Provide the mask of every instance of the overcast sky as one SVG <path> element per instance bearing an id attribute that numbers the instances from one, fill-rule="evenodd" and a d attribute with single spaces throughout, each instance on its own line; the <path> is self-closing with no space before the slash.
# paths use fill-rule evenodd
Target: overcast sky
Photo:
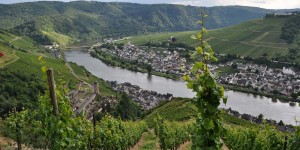
<path id="1" fill-rule="evenodd" d="M 148 4 L 166 3 L 173 4 L 179 4 L 197 6 L 208 6 L 206 7 L 213 6 L 218 6 L 233 5 L 252 6 L 265 8 L 276 9 L 296 8 L 300 8 L 300 0 L 98 0 L 96 1 L 109 2 L 117 2 L 115 1 L 122 2 L 130 2 Z M 39 0 L 0 0 L 0 3 L 4 4 L 8 4 L 22 2 L 37 1 Z M 58 0 L 61 1 L 67 2 L 71 1 L 75 1 L 73 0 Z M 49 1 L 51 0 L 46 0 Z"/>

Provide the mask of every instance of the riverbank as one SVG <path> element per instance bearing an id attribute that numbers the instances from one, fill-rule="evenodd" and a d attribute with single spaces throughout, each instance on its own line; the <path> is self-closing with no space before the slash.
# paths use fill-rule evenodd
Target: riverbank
<path id="1" fill-rule="evenodd" d="M 98 59 L 90 56 L 90 54 L 85 51 L 70 51 L 66 53 L 66 60 L 74 62 L 85 67 L 87 70 L 96 76 L 105 80 L 113 81 L 117 81 L 119 83 L 129 82 L 133 85 L 139 85 L 142 89 L 150 91 L 155 91 L 158 93 L 169 93 L 176 97 L 184 97 L 191 98 L 196 95 L 190 90 L 186 88 L 185 82 L 177 81 L 172 80 L 156 76 L 149 76 L 148 74 L 130 71 L 126 69 L 116 68 L 118 67 L 112 67 L 107 65 Z M 300 113 L 300 107 L 292 107 L 287 103 L 283 103 L 279 101 L 275 103 L 272 99 L 262 96 L 258 96 L 241 92 L 235 92 L 230 90 L 225 92 L 228 97 L 228 101 L 226 105 L 222 104 L 222 108 L 228 109 L 229 107 L 242 113 L 250 114 L 254 116 L 258 116 L 261 112 L 266 118 L 271 118 L 291 124 L 295 124 L 295 116 Z"/>
<path id="2" fill-rule="evenodd" d="M 237 91 L 245 93 L 252 94 L 260 96 L 263 96 L 277 100 L 278 100 L 285 103 L 290 102 L 300 102 L 296 100 L 288 97 L 286 96 L 276 95 L 269 93 L 267 93 L 256 91 L 253 89 L 252 89 L 241 87 L 230 85 L 225 84 L 221 84 L 224 88 L 230 90 Z"/>
<path id="3" fill-rule="evenodd" d="M 124 69 L 129 69 L 127 70 L 135 71 L 143 73 L 148 73 L 145 66 L 141 65 L 133 64 L 132 62 L 120 59 L 111 55 L 103 53 L 99 54 L 99 53 L 94 52 L 90 54 L 92 55 L 91 56 L 95 57 L 103 62 L 108 65 L 120 67 Z M 286 96 L 276 95 L 269 93 L 262 92 L 258 91 L 256 91 L 253 89 L 236 86 L 232 85 L 222 84 L 226 89 L 238 91 L 246 93 L 250 93 L 252 94 L 259 95 L 274 99 L 277 99 L 282 102 L 297 102 L 297 101 L 293 99 Z M 176 80 L 176 81 L 180 80 L 180 76 L 179 78 L 178 75 L 162 73 L 160 72 L 152 72 L 150 73 L 157 76 L 164 77 L 170 79 Z"/>
<path id="4" fill-rule="evenodd" d="M 149 66 L 145 64 L 141 64 L 136 62 L 128 61 L 111 55 L 104 52 L 97 52 L 93 51 L 89 53 L 91 56 L 100 60 L 106 64 L 111 66 L 118 67 L 122 67 L 120 68 L 126 69 L 137 72 L 146 73 L 151 74 L 149 75 L 154 75 L 178 81 L 180 78 L 178 75 L 169 73 L 164 73 L 160 72 L 152 71 L 152 69 L 149 69 Z"/>

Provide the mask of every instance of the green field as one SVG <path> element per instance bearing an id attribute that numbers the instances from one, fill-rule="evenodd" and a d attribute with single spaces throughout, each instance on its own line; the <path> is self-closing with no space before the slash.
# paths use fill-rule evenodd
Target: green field
<path id="1" fill-rule="evenodd" d="M 13 61 L 18 59 L 18 57 L 16 56 L 14 51 L 10 48 L 3 45 L 0 45 L 0 52 L 4 54 L 4 56 L 0 57 L 0 68 L 12 62 Z"/>
<path id="2" fill-rule="evenodd" d="M 20 56 L 19 60 L 7 66 L 8 69 L 11 70 L 22 72 L 26 72 L 42 76 L 43 74 L 41 70 L 42 64 L 38 59 L 38 57 L 41 55 L 38 55 L 27 53 L 16 51 L 16 54 L 19 58 Z M 58 80 L 56 81 L 60 80 L 69 81 L 67 80 L 73 81 L 77 81 L 77 80 L 66 67 L 64 62 L 60 60 L 52 58 L 44 57 L 45 65 L 50 68 L 54 68 L 55 78 Z"/>
<path id="3" fill-rule="evenodd" d="M 31 74 L 35 74 L 41 77 L 44 75 L 41 70 L 42 64 L 38 59 L 39 56 L 44 56 L 43 60 L 45 61 L 45 65 L 50 68 L 54 68 L 55 78 L 58 83 L 62 81 L 75 85 L 79 82 L 79 79 L 74 76 L 68 68 L 65 63 L 65 62 L 60 59 L 55 59 L 49 56 L 52 54 L 47 53 L 45 49 L 37 44 L 31 39 L 27 37 L 18 36 L 7 32 L 0 29 L 0 52 L 4 53 L 4 56 L 0 58 L 0 67 L 6 67 L 10 70 L 21 72 L 25 72 Z M 103 80 L 96 77 L 87 72 L 84 68 L 79 66 L 75 64 L 70 64 L 76 75 L 78 75 L 82 79 L 89 83 L 93 83 L 94 81 L 98 81 L 99 85 L 100 95 L 116 95 L 107 85 L 105 85 Z M 86 74 L 89 74 L 88 78 Z M 65 42 L 64 40 L 61 42 Z"/>
<path id="4" fill-rule="evenodd" d="M 70 37 L 66 35 L 57 33 L 57 32 L 52 31 L 50 32 L 42 31 L 42 33 L 48 37 L 53 41 L 59 42 L 57 43 L 62 46 L 67 46 L 69 44 L 73 43 L 74 41 L 75 40 Z"/>
<path id="5" fill-rule="evenodd" d="M 44 76 L 41 70 L 42 64 L 38 59 L 39 55 L 38 55 L 27 53 L 16 51 L 16 54 L 19 58 L 19 60 L 15 62 L 8 65 L 7 68 L 10 70 L 21 72 L 27 72 L 25 73 L 35 74 L 41 77 Z M 79 82 L 79 81 L 70 71 L 65 64 L 65 62 L 61 60 L 48 57 L 44 57 L 43 60 L 45 61 L 45 65 L 50 68 L 53 68 L 56 82 L 60 82 L 62 81 L 71 83 L 75 84 Z M 93 83 L 94 81 L 98 81 L 99 85 L 100 95 L 113 95 L 115 94 L 108 86 L 104 84 L 104 81 L 92 75 L 90 75 L 88 79 L 85 75 L 84 80 L 90 83 Z M 71 66 L 76 74 L 78 73 L 79 78 L 84 77 L 84 68 L 81 67 L 75 64 L 74 64 Z"/>
<path id="6" fill-rule="evenodd" d="M 281 29 L 286 19 L 287 18 L 268 18 L 266 19 L 261 19 L 249 21 L 241 24 L 225 28 L 213 30 L 208 31 L 208 33 L 205 38 L 213 48 L 217 52 L 223 54 L 236 54 L 242 56 L 246 56 L 257 57 L 262 56 L 263 53 L 267 53 L 270 59 L 275 53 L 279 53 L 285 56 L 288 52 L 288 49 L 291 45 L 286 44 L 284 40 L 280 39 Z M 185 32 L 160 33 L 148 35 L 132 37 L 130 39 L 121 41 L 120 42 L 126 43 L 130 42 L 135 45 L 142 45 L 148 42 L 152 42 L 156 43 L 168 40 L 173 35 L 177 40 L 176 42 L 189 44 L 193 46 L 197 45 L 197 41 L 190 39 L 191 35 L 195 35 L 198 31 L 187 31 Z"/>
<path id="7" fill-rule="evenodd" d="M 2 43 L 1 45 L 7 44 L 5 45 L 11 45 L 12 48 L 19 50 L 24 50 L 32 52 L 42 52 L 45 50 L 42 47 L 42 46 L 37 45 L 33 40 L 28 37 L 21 36 L 15 35 L 5 31 L 1 30 L 0 31 L 0 43 Z"/>

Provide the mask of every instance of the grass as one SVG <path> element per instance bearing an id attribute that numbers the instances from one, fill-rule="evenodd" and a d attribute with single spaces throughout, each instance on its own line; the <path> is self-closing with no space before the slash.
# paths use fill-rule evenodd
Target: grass
<path id="1" fill-rule="evenodd" d="M 54 69 L 54 73 L 56 82 L 60 82 L 63 81 L 68 82 L 74 84 L 78 83 L 79 81 L 71 72 L 65 64 L 65 62 L 59 59 L 55 59 L 51 57 L 47 57 L 48 53 L 40 46 L 37 46 L 33 40 L 27 37 L 23 37 L 11 34 L 7 32 L 0 30 L 0 52 L 4 53 L 4 56 L 0 58 L 0 67 L 6 67 L 10 70 L 14 70 L 20 72 L 26 72 L 31 74 L 35 74 L 41 77 L 44 76 L 41 70 L 42 64 L 37 58 L 41 55 L 45 56 L 44 59 L 46 66 Z M 111 88 L 106 85 L 103 80 L 96 77 L 92 75 L 86 70 L 82 67 L 75 64 L 70 64 L 76 74 L 82 79 L 92 84 L 94 81 L 98 81 L 99 85 L 100 95 L 115 95 L 115 92 L 112 91 Z M 67 37 L 57 33 L 49 33 L 54 37 L 59 39 L 64 43 L 70 42 L 70 39 Z M 4 45 L 4 43 L 10 44 L 16 49 L 22 49 L 22 51 L 16 51 L 9 47 Z M 89 73 L 89 77 L 85 76 Z M 18 59 L 15 63 L 14 61 Z"/>
<path id="2" fill-rule="evenodd" d="M 147 116 L 143 119 L 148 123 L 149 126 L 154 126 L 154 124 L 153 120 L 159 115 L 163 118 L 170 121 L 183 121 L 188 120 L 195 117 L 196 115 L 197 109 L 191 102 L 191 100 L 184 98 L 174 98 L 170 101 L 165 103 L 160 105 L 161 106 L 156 107 L 152 110 L 149 111 Z"/>
<path id="3" fill-rule="evenodd" d="M 70 62 L 69 63 L 76 75 L 80 77 L 80 78 L 85 80 L 89 80 L 88 76 L 87 78 L 88 72 L 88 70 L 87 72 L 83 66 L 78 66 L 76 63 Z"/>
<path id="4" fill-rule="evenodd" d="M 270 18 L 266 19 L 261 19 L 249 21 L 241 24 L 225 28 L 213 30 L 209 31 L 205 38 L 210 44 L 215 51 L 224 54 L 236 54 L 241 56 L 245 56 L 256 57 L 262 56 L 263 53 L 267 53 L 270 58 L 276 53 L 281 53 L 279 54 L 285 55 L 288 53 L 288 49 L 291 45 L 286 44 L 284 40 L 280 40 L 281 28 L 283 25 L 286 18 Z M 126 43 L 129 41 L 135 45 L 142 45 L 148 42 L 152 42 L 156 43 L 158 42 L 167 41 L 172 35 L 178 40 L 175 42 L 185 43 L 193 46 L 197 45 L 197 41 L 190 38 L 192 34 L 193 35 L 197 34 L 197 31 L 188 31 L 184 32 L 162 33 L 150 34 L 152 35 L 136 36 L 131 38 L 127 40 L 119 41 L 120 42 Z"/>
<path id="5" fill-rule="evenodd" d="M 14 51 L 10 48 L 3 45 L 0 45 L 0 52 L 4 54 L 4 56 L 0 57 L 0 67 L 2 67 L 8 64 L 13 61 L 18 59 L 18 57 L 16 56 Z"/>
<path id="6" fill-rule="evenodd" d="M 31 51 L 36 52 L 40 50 L 41 48 L 42 50 L 42 47 L 35 44 L 35 42 L 31 39 L 27 37 L 17 37 L 9 44 L 12 44 L 15 48 L 20 49 L 28 50 Z"/>
<path id="7" fill-rule="evenodd" d="M 141 148 L 141 150 L 154 150 L 158 148 L 159 146 L 157 137 L 152 133 L 150 132 L 152 131 L 148 131 L 147 133 L 146 131 L 144 142 Z"/>
<path id="8" fill-rule="evenodd" d="M 67 45 L 72 43 L 73 42 L 75 41 L 70 37 L 66 35 L 62 34 L 52 31 L 50 32 L 42 31 L 42 33 L 49 37 L 52 41 L 57 41 L 59 45 L 63 46 L 67 46 Z"/>
<path id="9" fill-rule="evenodd" d="M 35 52 L 33 53 L 40 52 L 44 51 L 44 48 L 36 44 L 35 41 L 34 41 L 28 37 L 25 37 L 12 34 L 5 31 L 0 30 L 0 42 L 2 46 L 5 45 L 11 45 L 11 49 L 12 48 L 19 50 L 25 50 L 29 52 Z"/>
<path id="10" fill-rule="evenodd" d="M 34 74 L 38 76 L 43 77 L 44 75 L 41 70 L 42 65 L 38 58 L 40 55 L 33 54 L 16 51 L 16 54 L 19 58 L 20 56 L 19 60 L 13 63 L 6 66 L 9 70 L 12 70 L 20 72 L 26 72 L 32 74 Z M 43 60 L 45 61 L 45 65 L 48 67 L 53 68 L 56 82 L 58 83 L 62 81 L 73 83 L 78 83 L 79 81 L 70 71 L 65 64 L 65 62 L 59 59 L 56 59 L 48 57 L 44 57 Z M 88 82 L 93 83 L 94 81 L 98 81 L 99 85 L 100 95 L 106 96 L 109 95 L 115 95 L 115 92 L 114 92 L 105 84 L 103 80 L 96 77 L 90 74 L 89 78 L 83 79 Z M 79 66 L 75 64 L 71 64 L 73 69 L 76 74 L 78 73 L 79 77 L 83 77 L 83 73 L 85 70 L 84 68 Z"/>
<path id="11" fill-rule="evenodd" d="M 145 114 L 144 120 L 150 127 L 154 126 L 154 120 L 158 115 L 165 120 L 174 121 L 189 121 L 194 120 L 197 114 L 197 108 L 191 103 L 192 99 L 182 98 L 173 98 L 171 101 L 163 103 L 157 107 L 156 107 Z M 237 125 L 247 127 L 252 127 L 257 126 L 257 125 L 243 119 L 234 117 L 234 116 L 229 115 L 224 111 L 222 111 L 221 115 L 223 119 L 222 123 L 223 122 L 230 125 Z"/>
<path id="12" fill-rule="evenodd" d="M 225 67 L 221 67 L 216 70 L 216 73 L 217 71 L 220 76 L 221 76 L 229 74 L 232 74 L 236 72 L 237 71 L 229 66 L 223 66 Z"/>
<path id="13" fill-rule="evenodd" d="M 7 66 L 8 69 L 21 72 L 26 72 L 38 75 L 39 76 L 43 76 L 43 74 L 41 70 L 42 64 L 38 59 L 38 57 L 41 55 L 38 55 L 27 53 L 16 51 L 17 56 L 21 57 L 20 58 L 18 61 Z M 65 63 L 61 60 L 56 59 L 47 57 L 44 57 L 45 65 L 50 68 L 53 68 L 56 81 L 64 80 L 65 81 L 69 81 L 69 80 L 74 82 L 78 81 L 71 73 L 65 65 Z"/>

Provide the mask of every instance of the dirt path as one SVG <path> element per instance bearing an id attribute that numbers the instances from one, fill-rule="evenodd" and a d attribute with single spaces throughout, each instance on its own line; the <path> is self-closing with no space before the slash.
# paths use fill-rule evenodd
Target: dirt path
<path id="1" fill-rule="evenodd" d="M 181 146 L 177 149 L 180 150 L 189 150 L 190 148 L 191 147 L 189 145 L 193 144 L 189 141 L 187 142 L 183 143 L 185 144 L 179 145 Z M 230 150 L 224 143 L 221 149 L 224 150 Z M 222 142 L 223 144 L 223 139 Z"/>
<path id="2" fill-rule="evenodd" d="M 180 150 L 188 150 L 189 149 L 189 145 L 193 144 L 189 141 L 187 142 L 183 143 L 185 144 L 179 145 L 181 146 L 177 149 Z"/>
<path id="3" fill-rule="evenodd" d="M 14 42 L 14 41 L 22 39 L 23 38 L 18 36 L 16 37 L 9 42 L 10 43 Z"/>
<path id="4" fill-rule="evenodd" d="M 146 131 L 145 133 L 143 133 L 140 140 L 131 148 L 129 149 L 132 150 L 140 150 L 142 146 L 143 146 L 145 141 L 145 137 L 147 133 Z"/>
<path id="5" fill-rule="evenodd" d="M 13 140 L 9 138 L 3 137 L 0 135 L 0 150 L 13 150 L 17 149 L 17 143 Z M 26 146 L 22 144 L 22 149 L 25 150 L 33 150 L 33 149 Z"/>

